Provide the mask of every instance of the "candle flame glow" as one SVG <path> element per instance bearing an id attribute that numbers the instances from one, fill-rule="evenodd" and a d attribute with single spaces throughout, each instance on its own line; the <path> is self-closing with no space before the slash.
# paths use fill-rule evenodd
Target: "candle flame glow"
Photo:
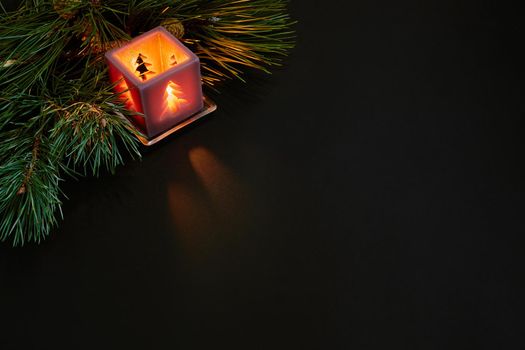
<path id="1" fill-rule="evenodd" d="M 187 102 L 187 100 L 180 97 L 183 93 L 178 85 L 170 81 L 166 88 L 166 94 L 167 94 L 166 98 L 168 105 L 169 109 L 174 112 L 176 112 L 180 108 L 182 104 Z"/>

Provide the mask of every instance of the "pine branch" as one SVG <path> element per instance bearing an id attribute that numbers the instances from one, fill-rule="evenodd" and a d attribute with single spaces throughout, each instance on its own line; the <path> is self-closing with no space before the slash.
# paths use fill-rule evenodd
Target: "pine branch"
<path id="1" fill-rule="evenodd" d="M 18 148 L 3 162 L 0 168 L 0 218 L 0 241 L 10 239 L 14 245 L 22 245 L 27 242 L 33 242 L 38 243 L 49 234 L 51 229 L 57 222 L 55 214 L 61 206 L 59 184 L 59 166 L 56 158 L 49 147 L 49 141 L 45 136 L 40 136 L 35 139 L 18 135 L 19 144 Z M 1 148 L 5 147 L 5 141 L 0 144 Z"/>
<path id="2" fill-rule="evenodd" d="M 108 82 L 106 67 L 103 57 L 105 51 L 168 20 L 177 21 L 178 34 L 184 33 L 183 40 L 201 59 L 204 84 L 215 87 L 219 82 L 234 78 L 242 79 L 242 73 L 247 68 L 269 72 L 268 67 L 279 65 L 281 59 L 293 45 L 293 20 L 286 14 L 286 0 L 88 0 L 26 0 L 18 10 L 9 12 L 0 5 L 0 241 L 10 240 L 14 245 L 42 241 L 56 223 L 61 204 L 60 180 L 63 175 L 82 174 L 98 174 L 103 168 L 112 171 L 124 160 L 124 152 L 134 157 L 140 156 L 135 131 L 123 116 L 129 114 Z"/>
<path id="3" fill-rule="evenodd" d="M 171 11 L 166 12 L 167 16 L 171 15 L 180 19 L 186 28 L 185 43 L 192 48 L 200 58 L 203 71 L 203 81 L 208 85 L 213 86 L 219 82 L 233 78 L 243 80 L 242 76 L 243 70 L 247 68 L 262 70 L 269 73 L 267 67 L 279 65 L 281 60 L 294 45 L 294 33 L 292 28 L 295 23 L 286 12 L 286 1 L 280 0 L 239 0 L 235 1 L 219 0 L 204 2 L 196 0 L 183 1 Z"/>
<path id="4" fill-rule="evenodd" d="M 141 157 L 138 148 L 138 141 L 128 121 L 120 116 L 127 112 L 117 101 L 105 100 L 97 104 L 89 102 L 77 102 L 62 108 L 56 105 L 50 106 L 60 117 L 50 134 L 55 143 L 54 146 L 66 157 L 68 168 L 85 174 L 89 171 L 93 175 L 97 175 L 102 167 L 114 173 L 116 167 L 124 162 L 119 148 L 123 146 L 129 154 Z"/>
<path id="5" fill-rule="evenodd" d="M 36 84 L 45 84 L 49 77 L 50 70 L 62 53 L 68 41 L 67 23 L 46 13 L 34 13 L 28 10 L 22 10 L 17 15 L 4 17 L 0 23 L 0 67 L 0 88 L 4 94 L 12 92 L 26 91 Z"/>

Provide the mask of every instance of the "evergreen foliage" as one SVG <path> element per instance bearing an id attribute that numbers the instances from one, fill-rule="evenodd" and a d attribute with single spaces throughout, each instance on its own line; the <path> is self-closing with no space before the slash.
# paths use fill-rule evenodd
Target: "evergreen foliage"
<path id="1" fill-rule="evenodd" d="M 287 14 L 285 0 L 133 0 L 129 1 L 111 0 L 80 1 L 76 0 L 25 0 L 17 11 L 6 11 L 0 1 L 0 241 L 10 240 L 14 246 L 30 242 L 39 242 L 46 237 L 57 222 L 57 215 L 60 211 L 62 195 L 59 184 L 65 176 L 86 175 L 97 175 L 102 168 L 112 172 L 123 162 L 124 154 L 140 157 L 135 131 L 123 116 L 129 114 L 112 90 L 103 56 L 104 52 L 139 34 L 164 23 L 177 30 L 177 35 L 185 35 L 181 38 L 201 59 L 204 84 L 217 89 L 218 83 L 231 78 L 242 78 L 243 69 L 252 68 L 268 71 L 267 67 L 278 64 L 280 59 L 293 45 L 292 22 Z"/>

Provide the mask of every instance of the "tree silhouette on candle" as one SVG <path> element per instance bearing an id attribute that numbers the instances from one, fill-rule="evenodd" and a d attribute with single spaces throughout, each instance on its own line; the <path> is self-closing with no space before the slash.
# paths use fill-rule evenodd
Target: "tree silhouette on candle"
<path id="1" fill-rule="evenodd" d="M 175 55 L 174 54 L 170 56 L 170 66 L 173 66 L 177 64 L 178 63 Z"/>
<path id="2" fill-rule="evenodd" d="M 141 77 L 143 81 L 147 79 L 146 74 L 153 73 L 155 72 L 150 71 L 147 66 L 149 66 L 152 64 L 148 63 L 143 60 L 148 58 L 140 53 L 139 54 L 135 62 L 137 66 L 135 70 L 139 73 L 139 77 Z"/>
<path id="3" fill-rule="evenodd" d="M 174 82 L 170 81 L 166 88 L 166 92 L 165 96 L 168 104 L 169 109 L 174 112 L 178 111 L 182 106 L 188 102 L 187 100 L 183 98 L 184 94 L 180 86 Z"/>

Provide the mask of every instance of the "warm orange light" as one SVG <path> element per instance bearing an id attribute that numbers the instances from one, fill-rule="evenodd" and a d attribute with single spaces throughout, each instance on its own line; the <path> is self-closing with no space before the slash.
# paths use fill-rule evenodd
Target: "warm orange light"
<path id="1" fill-rule="evenodd" d="M 191 58 L 180 47 L 172 45 L 166 37 L 160 34 L 158 34 L 146 40 L 142 40 L 130 45 L 127 49 L 120 52 L 114 56 L 122 62 L 127 70 L 135 76 L 142 82 L 147 81 L 157 75 L 161 74 L 177 64 L 183 64 Z"/>
<path id="2" fill-rule="evenodd" d="M 131 121 L 149 138 L 155 137 L 183 122 L 202 109 L 204 105 L 203 101 L 199 58 L 161 26 L 139 36 L 122 46 L 106 53 L 111 81 L 118 84 L 114 89 L 122 94 L 122 98 L 126 100 L 126 108 L 141 114 L 137 118 L 133 117 Z M 134 119 L 141 119 L 139 123 Z M 122 82 L 118 81 L 123 78 Z"/>
<path id="3" fill-rule="evenodd" d="M 175 153 L 177 168 L 173 173 L 167 189 L 167 201 L 170 211 L 172 221 L 176 228 L 174 232 L 182 248 L 193 257 L 200 257 L 202 250 L 211 234 L 217 232 L 217 225 L 235 231 L 236 225 L 244 225 L 249 222 L 239 218 L 239 211 L 246 210 L 251 203 L 246 200 L 249 196 L 245 187 L 238 177 L 217 155 L 204 146 L 198 146 L 190 149 L 188 153 L 189 165 L 182 158 L 180 152 Z"/>
<path id="4" fill-rule="evenodd" d="M 178 85 L 172 82 L 169 82 L 168 86 L 166 88 L 166 92 L 167 96 L 166 98 L 168 105 L 168 107 L 171 111 L 176 112 L 181 106 L 183 104 L 187 102 L 184 98 L 181 98 L 183 94 L 183 93 Z"/>
<path id="5" fill-rule="evenodd" d="M 223 217 L 228 219 L 237 215 L 239 207 L 242 207 L 244 189 L 240 180 L 223 161 L 207 148 L 201 146 L 190 149 L 189 153 L 189 160 L 195 173 L 198 177 L 209 195 L 209 199 L 213 202 L 216 211 Z"/>

